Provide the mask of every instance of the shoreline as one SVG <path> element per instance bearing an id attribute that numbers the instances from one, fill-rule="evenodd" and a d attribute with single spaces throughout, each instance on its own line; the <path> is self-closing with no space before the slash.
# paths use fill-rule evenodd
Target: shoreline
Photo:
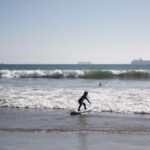
<path id="1" fill-rule="evenodd" d="M 116 130 L 112 129 L 99 129 L 101 128 L 95 129 L 75 129 L 61 128 L 57 129 L 59 128 L 45 129 L 36 129 L 20 128 L 0 128 L 0 132 L 4 132 L 13 133 L 13 132 L 18 133 L 48 133 L 46 134 L 53 133 L 59 133 L 57 134 L 62 133 L 86 133 L 97 134 L 95 133 L 101 134 L 106 133 L 104 134 L 108 134 L 125 135 L 145 135 L 150 136 L 150 130 L 133 129 L 120 129 Z"/>
<path id="2" fill-rule="evenodd" d="M 34 150 L 32 149 L 41 150 L 41 149 L 48 150 L 50 149 L 55 150 L 63 149 L 66 150 L 86 150 L 90 149 L 99 150 L 107 150 L 111 149 L 122 150 L 149 150 L 150 144 L 149 145 L 150 129 L 150 115 L 131 115 L 125 114 L 103 113 L 88 113 L 83 115 L 71 116 L 70 117 L 69 110 L 44 110 L 32 109 L 4 108 L 0 108 L 0 149 L 5 150 Z"/>

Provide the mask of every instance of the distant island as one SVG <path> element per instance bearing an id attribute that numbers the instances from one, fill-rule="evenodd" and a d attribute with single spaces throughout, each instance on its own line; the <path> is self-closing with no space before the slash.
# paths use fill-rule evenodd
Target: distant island
<path id="1" fill-rule="evenodd" d="M 77 63 L 79 64 L 93 64 L 89 61 L 81 61 L 79 62 Z"/>
<path id="2" fill-rule="evenodd" d="M 142 60 L 141 58 L 137 60 L 134 60 L 130 63 L 133 64 L 146 64 L 150 65 L 150 60 Z"/>

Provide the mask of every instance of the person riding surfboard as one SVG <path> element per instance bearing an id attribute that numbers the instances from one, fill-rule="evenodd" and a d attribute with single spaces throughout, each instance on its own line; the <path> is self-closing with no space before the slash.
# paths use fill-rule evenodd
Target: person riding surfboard
<path id="1" fill-rule="evenodd" d="M 78 101 L 79 105 L 78 110 L 79 112 L 81 107 L 83 104 L 85 111 L 87 109 L 86 106 L 86 105 L 83 101 L 86 99 L 91 105 L 91 103 L 87 97 L 88 93 L 89 92 L 85 91 Z"/>

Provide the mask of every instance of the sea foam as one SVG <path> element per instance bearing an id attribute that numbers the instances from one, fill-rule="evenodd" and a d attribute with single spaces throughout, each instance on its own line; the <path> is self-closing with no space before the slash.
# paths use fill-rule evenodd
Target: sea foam
<path id="1" fill-rule="evenodd" d="M 84 90 L 83 88 L 72 89 L 64 88 L 36 89 L 29 87 L 0 87 L 1 92 L 0 95 L 0 107 L 24 108 L 50 109 L 77 109 L 78 107 L 78 100 L 79 98 L 83 93 L 80 92 Z M 127 90 L 121 90 L 113 88 L 90 88 L 88 89 L 89 93 L 89 98 L 92 103 L 92 105 L 93 111 L 102 112 L 107 112 L 128 113 L 137 113 L 146 114 L 150 113 L 150 89 L 139 89 L 131 88 Z"/>

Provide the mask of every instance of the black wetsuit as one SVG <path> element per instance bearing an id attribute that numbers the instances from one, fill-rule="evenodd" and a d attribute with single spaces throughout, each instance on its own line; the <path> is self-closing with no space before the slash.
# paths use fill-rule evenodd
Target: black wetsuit
<path id="1" fill-rule="evenodd" d="M 79 112 L 82 105 L 84 106 L 84 109 L 86 109 L 86 104 L 83 102 L 85 99 L 90 103 L 86 95 L 84 95 L 78 100 L 79 104 L 78 110 Z"/>

